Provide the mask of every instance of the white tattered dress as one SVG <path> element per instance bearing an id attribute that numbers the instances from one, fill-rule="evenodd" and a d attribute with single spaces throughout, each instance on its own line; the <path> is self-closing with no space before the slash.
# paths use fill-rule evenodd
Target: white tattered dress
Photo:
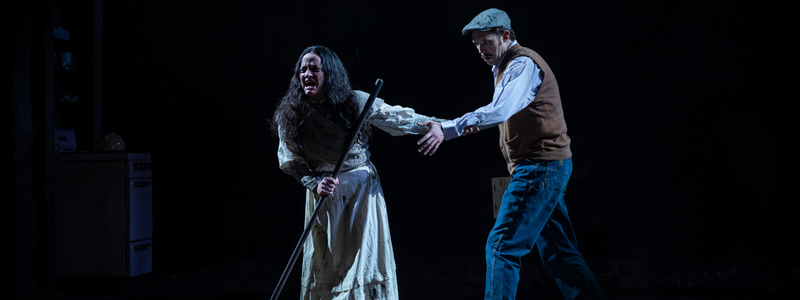
<path id="1" fill-rule="evenodd" d="M 338 177 L 340 183 L 325 203 L 315 221 L 309 237 L 304 246 L 301 281 L 301 299 L 307 300 L 328 299 L 398 299 L 396 270 L 385 202 L 378 174 L 369 159 L 368 143 L 356 142 L 348 153 Z M 314 191 L 323 177 L 332 173 L 340 155 L 346 132 L 328 120 L 324 108 L 318 108 L 308 114 L 303 124 L 304 128 L 297 145 L 281 137 L 278 153 L 280 168 L 286 173 L 293 176 L 306 187 L 305 225 L 307 224 L 317 202 L 321 198 Z M 425 134 L 430 128 L 418 126 L 418 122 L 432 120 L 443 121 L 417 114 L 410 108 L 388 105 L 378 97 L 372 107 L 372 113 L 364 126 L 372 125 L 394 136 L 409 134 Z M 357 90 L 362 108 L 369 95 Z"/>

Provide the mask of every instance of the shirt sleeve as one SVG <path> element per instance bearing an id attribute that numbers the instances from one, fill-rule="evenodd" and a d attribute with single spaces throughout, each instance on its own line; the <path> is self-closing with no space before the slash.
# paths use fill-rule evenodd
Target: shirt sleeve
<path id="1" fill-rule="evenodd" d="M 322 176 L 314 176 L 312 171 L 308 166 L 306 159 L 301 155 L 299 149 L 296 144 L 285 140 L 281 130 L 279 129 L 279 139 L 280 137 L 278 153 L 279 168 L 285 173 L 293 177 L 304 186 L 313 191 L 322 179 Z"/>
<path id="2" fill-rule="evenodd" d="M 440 123 L 446 120 L 433 117 L 417 114 L 414 109 L 396 105 L 387 105 L 384 100 L 380 98 L 376 98 L 372 106 L 372 113 L 369 118 L 372 125 L 394 136 L 412 134 L 419 135 L 427 133 L 430 127 L 417 125 L 417 123 L 432 120 Z M 370 94 L 361 91 L 355 91 L 365 103 Z"/>
<path id="3" fill-rule="evenodd" d="M 442 122 L 445 140 L 453 139 L 461 135 L 467 126 L 476 126 L 482 129 L 493 127 L 503 122 L 527 106 L 534 100 L 542 81 L 542 71 L 529 57 L 516 57 L 509 63 L 501 81 L 495 88 L 491 103 L 451 121 Z"/>

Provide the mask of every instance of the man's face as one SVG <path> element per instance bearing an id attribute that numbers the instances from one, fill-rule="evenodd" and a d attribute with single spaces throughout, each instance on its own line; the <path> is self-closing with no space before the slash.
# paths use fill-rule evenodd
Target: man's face
<path id="1" fill-rule="evenodd" d="M 493 66 L 498 64 L 500 59 L 506 50 L 508 39 L 491 31 L 472 31 L 471 34 L 473 43 L 478 50 L 483 60 L 489 65 Z"/>
<path id="2" fill-rule="evenodd" d="M 299 78 L 305 94 L 311 99 L 315 101 L 319 101 L 325 97 L 324 85 L 325 79 L 325 75 L 322 69 L 321 59 L 317 54 L 311 53 L 307 53 L 302 57 Z"/>

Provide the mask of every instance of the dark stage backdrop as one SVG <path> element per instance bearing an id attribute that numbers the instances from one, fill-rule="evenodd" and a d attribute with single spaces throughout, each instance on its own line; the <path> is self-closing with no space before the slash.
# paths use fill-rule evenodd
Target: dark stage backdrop
<path id="1" fill-rule="evenodd" d="M 106 1 L 104 5 L 104 122 L 125 139 L 129 151 L 153 153 L 155 270 L 220 264 L 227 261 L 271 257 L 284 264 L 303 230 L 303 187 L 277 168 L 277 140 L 268 130 L 268 120 L 288 85 L 294 63 L 305 46 L 320 44 L 334 48 L 347 64 L 355 87 L 369 91 L 376 78 L 386 81 L 380 95 L 387 103 L 415 108 L 420 113 L 451 119 L 488 103 L 492 93 L 492 73 L 460 29 L 482 10 L 495 6 L 508 12 L 520 43 L 541 53 L 554 71 L 560 86 L 574 157 L 574 171 L 566 198 L 584 256 L 590 259 L 693 260 L 767 257 L 788 258 L 799 249 L 789 241 L 798 236 L 793 175 L 796 166 L 790 129 L 794 121 L 790 103 L 798 97 L 784 92 L 798 77 L 788 72 L 789 12 L 787 5 L 754 1 L 672 1 L 663 4 L 646 1 L 519 1 L 494 5 L 449 1 L 341 1 Z M 384 186 L 399 272 L 484 272 L 483 243 L 492 223 L 490 178 L 507 176 L 497 145 L 497 129 L 444 143 L 433 158 L 416 153 L 416 137 L 393 137 L 377 131 L 370 148 Z"/>

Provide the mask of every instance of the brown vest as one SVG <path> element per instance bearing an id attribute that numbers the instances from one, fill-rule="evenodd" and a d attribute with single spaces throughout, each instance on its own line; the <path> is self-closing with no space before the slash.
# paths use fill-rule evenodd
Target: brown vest
<path id="1" fill-rule="evenodd" d="M 558 86 L 555 78 L 550 68 L 537 52 L 517 44 L 509 49 L 499 66 L 495 85 L 500 83 L 507 66 L 510 61 L 517 57 L 524 56 L 531 58 L 541 69 L 543 73 L 542 82 L 534 99 L 530 104 L 499 125 L 500 137 L 500 146 L 507 163 L 508 170 L 512 174 L 517 163 L 525 159 L 536 161 L 557 161 L 571 158 L 570 139 L 567 134 L 567 128 L 562 108 Z"/>

